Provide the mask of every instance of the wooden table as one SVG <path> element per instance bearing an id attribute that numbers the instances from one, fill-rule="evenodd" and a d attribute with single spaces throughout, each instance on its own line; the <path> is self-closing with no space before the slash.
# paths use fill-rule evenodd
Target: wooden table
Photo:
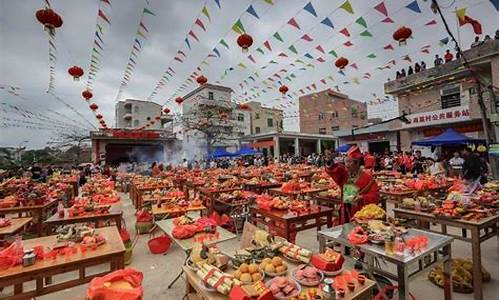
<path id="1" fill-rule="evenodd" d="M 199 233 L 192 237 L 187 239 L 182 239 L 182 240 L 172 237 L 171 233 L 173 228 L 174 228 L 173 219 L 164 219 L 166 220 L 157 221 L 156 224 L 159 228 L 172 238 L 172 239 L 185 253 L 184 267 L 186 265 L 187 261 L 190 255 L 192 249 L 195 243 L 195 239 L 202 233 Z M 219 234 L 219 237 L 204 243 L 213 244 L 226 241 L 235 238 L 237 236 L 230 232 L 219 226 L 218 225 L 216 230 Z M 168 286 L 169 290 L 173 285 L 182 275 L 184 271 L 184 268 L 181 271 Z M 195 218 L 197 217 L 192 213 L 190 213 L 189 216 Z"/>
<path id="2" fill-rule="evenodd" d="M 228 296 L 212 291 L 207 291 L 202 285 L 200 277 L 197 276 L 195 272 L 184 265 L 183 269 L 185 276 L 186 287 L 186 291 L 187 299 L 192 300 L 196 299 L 213 300 L 227 300 L 230 298 Z M 366 279 L 365 284 L 361 286 L 357 284 L 355 290 L 351 292 L 346 288 L 346 295 L 340 299 L 351 300 L 367 300 L 372 299 L 372 290 L 375 286 L 375 282 L 369 279 Z M 290 271 L 297 266 L 285 260 L 285 261 L 289 266 Z M 303 290 L 307 289 L 309 287 L 302 286 Z"/>
<path id="3" fill-rule="evenodd" d="M 245 183 L 244 185 L 244 189 L 250 191 L 260 194 L 267 192 L 269 189 L 273 188 L 277 188 L 281 187 L 282 183 L 280 182 L 276 183 L 261 183 L 253 184 Z"/>
<path id="4" fill-rule="evenodd" d="M 207 208 L 206 207 L 202 205 L 203 206 L 194 207 L 190 207 L 183 209 L 174 210 L 165 208 L 165 207 L 161 206 L 159 209 L 157 205 L 152 205 L 152 212 L 155 217 L 160 216 L 158 217 L 163 217 L 167 216 L 172 215 L 184 214 L 188 212 L 194 212 L 199 211 L 201 216 L 203 211 Z"/>
<path id="5" fill-rule="evenodd" d="M 27 224 L 31 222 L 33 218 L 31 217 L 24 217 L 20 218 L 11 218 L 10 220 L 11 224 L 8 226 L 4 227 L 0 227 L 0 238 L 2 238 L 6 236 L 15 234 L 24 228 Z"/>
<path id="6" fill-rule="evenodd" d="M 202 188 L 198 189 L 198 193 L 205 204 L 208 208 L 208 214 L 211 216 L 214 210 L 214 206 L 215 198 L 221 193 L 230 193 L 237 190 L 242 190 L 239 186 L 234 188 L 230 188 L 217 190 Z"/>
<path id="7" fill-rule="evenodd" d="M 55 260 L 51 259 L 37 261 L 34 265 L 26 267 L 19 265 L 0 272 L 0 288 L 14 286 L 14 295 L 0 297 L 1 300 L 29 299 L 62 290 L 89 282 L 93 278 L 99 276 L 103 276 L 110 272 L 124 267 L 124 257 L 125 249 L 119 233 L 116 227 L 106 227 L 96 229 L 96 232 L 106 237 L 107 242 L 94 250 L 89 249 L 84 253 L 79 252 L 69 257 L 57 257 Z M 25 248 L 32 248 L 39 245 L 46 247 L 52 247 L 56 242 L 56 235 L 22 241 Z M 58 274 L 73 272 L 78 270 L 78 278 L 51 284 L 44 283 L 44 278 L 51 277 Z M 109 265 L 111 269 L 100 273 L 89 275 L 86 274 L 86 268 L 96 265 Z M 36 287 L 31 290 L 24 290 L 23 283 L 35 281 Z"/>
<path id="8" fill-rule="evenodd" d="M 293 199 L 296 199 L 300 197 L 309 196 L 325 191 L 329 189 L 328 187 L 322 187 L 320 188 L 313 188 L 305 190 L 293 191 L 285 192 L 280 188 L 273 188 L 269 189 L 269 193 L 272 195 L 279 195 L 289 197 Z"/>
<path id="9" fill-rule="evenodd" d="M 8 208 L 0 208 L 0 215 L 14 214 L 18 214 L 19 217 L 23 213 L 30 213 L 31 217 L 33 218 L 32 222 L 35 224 L 37 233 L 40 238 L 43 234 L 43 224 L 46 215 L 48 211 L 57 205 L 58 201 L 54 200 L 51 200 L 42 205 L 26 206 L 19 206 Z"/>
<path id="10" fill-rule="evenodd" d="M 63 218 L 59 217 L 58 212 L 54 214 L 44 222 L 47 223 L 49 235 L 54 228 L 58 226 L 67 224 L 82 223 L 103 221 L 110 220 L 114 220 L 119 230 L 121 229 L 122 214 L 123 214 L 119 204 L 114 204 L 116 205 L 112 205 L 108 213 L 101 214 L 89 213 L 87 212 L 83 215 L 69 217 L 69 209 L 65 207 L 65 213 Z"/>
<path id="11" fill-rule="evenodd" d="M 499 219 L 498 215 L 493 216 L 477 221 L 470 221 L 459 219 L 447 219 L 436 217 L 430 213 L 419 212 L 412 210 L 397 208 L 394 209 L 395 217 L 400 218 L 415 219 L 417 224 L 423 224 L 436 223 L 441 225 L 441 231 L 432 230 L 426 226 L 422 228 L 428 231 L 441 233 L 466 242 L 471 243 L 473 266 L 473 271 L 472 278 L 480 280 L 473 280 L 474 298 L 475 300 L 479 300 L 483 299 L 482 292 L 481 254 L 481 243 L 495 236 L 498 236 L 498 229 Z M 462 235 L 449 234 L 446 227 L 453 227 L 462 229 Z M 467 231 L 471 231 L 469 236 Z"/>
<path id="12" fill-rule="evenodd" d="M 280 210 L 274 209 L 268 210 L 260 208 L 254 206 L 250 208 L 250 221 L 256 225 L 259 223 L 266 225 L 271 229 L 278 229 L 277 231 L 278 235 L 283 237 L 289 241 L 291 241 L 292 232 L 294 233 L 316 227 L 319 231 L 324 224 L 328 227 L 333 227 L 333 209 L 325 206 L 311 205 L 309 211 L 297 213 L 286 210 Z M 308 222 L 312 219 L 312 223 Z"/>

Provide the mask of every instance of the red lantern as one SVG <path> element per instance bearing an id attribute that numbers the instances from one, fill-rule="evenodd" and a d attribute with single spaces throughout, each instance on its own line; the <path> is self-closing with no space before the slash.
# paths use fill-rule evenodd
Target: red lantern
<path id="1" fill-rule="evenodd" d="M 99 123 L 104 124 L 105 124 L 105 121 L 104 120 L 100 120 Z"/>
<path id="2" fill-rule="evenodd" d="M 161 120 L 161 117 L 160 116 L 156 116 L 155 118 L 157 121 Z"/>
<path id="3" fill-rule="evenodd" d="M 96 117 L 96 119 L 103 121 L 105 120 L 100 120 L 104 117 L 100 114 L 97 114 Z"/>
<path id="4" fill-rule="evenodd" d="M 343 69 L 347 66 L 349 62 L 347 58 L 343 57 L 341 57 L 337 59 L 335 63 L 335 66 L 339 68 L 339 69 Z"/>
<path id="5" fill-rule="evenodd" d="M 151 117 L 147 117 L 146 120 L 149 121 L 151 120 Z"/>
<path id="6" fill-rule="evenodd" d="M 175 98 L 175 102 L 180 105 L 181 104 L 183 103 L 183 98 L 179 96 L 180 97 L 177 97 Z"/>
<path id="7" fill-rule="evenodd" d="M 153 120 L 149 122 L 151 123 L 149 124 L 154 125 L 155 123 L 155 121 Z"/>
<path id="8" fill-rule="evenodd" d="M 89 107 L 92 111 L 96 111 L 98 109 L 98 105 L 94 103 L 93 103 L 89 105 Z"/>
<path id="9" fill-rule="evenodd" d="M 207 81 L 208 81 L 206 77 L 202 75 L 200 75 L 196 80 L 199 85 L 203 85 L 207 83 Z"/>
<path id="10" fill-rule="evenodd" d="M 91 93 L 89 90 L 84 90 L 82 93 L 82 97 L 87 101 L 93 97 L 92 91 Z"/>
<path id="11" fill-rule="evenodd" d="M 250 47 L 252 46 L 253 42 L 253 38 L 249 35 L 245 33 L 242 33 L 237 39 L 237 44 L 241 47 L 243 52 L 247 52 Z"/>
<path id="12" fill-rule="evenodd" d="M 68 73 L 72 76 L 75 81 L 78 81 L 81 76 L 83 76 L 84 72 L 82 68 L 78 66 L 72 66 L 72 67 L 68 69 Z"/>
<path id="13" fill-rule="evenodd" d="M 288 87 L 286 85 L 282 85 L 281 87 L 280 85 L 279 92 L 282 93 L 284 96 L 288 91 L 289 90 Z"/>
<path id="14" fill-rule="evenodd" d="M 410 28 L 403 26 L 399 28 L 393 33 L 393 36 L 394 40 L 398 41 L 399 45 L 406 45 L 406 40 L 411 37 L 412 33 L 412 31 Z"/>
<path id="15" fill-rule="evenodd" d="M 333 97 L 335 96 L 335 92 L 331 89 L 327 89 L 329 90 L 327 92 L 328 96 Z"/>
<path id="16" fill-rule="evenodd" d="M 144 125 L 149 128 L 150 126 L 149 122 L 148 124 Z"/>
<path id="17" fill-rule="evenodd" d="M 238 107 L 239 109 L 244 110 L 250 110 L 250 108 L 248 104 L 239 104 Z"/>
<path id="18" fill-rule="evenodd" d="M 170 113 L 171 110 L 169 108 L 165 108 L 164 107 L 163 112 L 166 114 Z"/>
<path id="19" fill-rule="evenodd" d="M 49 32 L 52 36 L 55 32 L 55 28 L 58 28 L 62 26 L 63 22 L 62 18 L 55 12 L 51 9 L 49 8 L 45 8 L 37 11 L 35 15 L 37 20 L 44 25 L 44 29 Z"/>

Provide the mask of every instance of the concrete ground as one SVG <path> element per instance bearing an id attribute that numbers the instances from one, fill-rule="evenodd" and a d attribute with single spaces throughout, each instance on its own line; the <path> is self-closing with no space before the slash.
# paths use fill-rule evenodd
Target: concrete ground
<path id="1" fill-rule="evenodd" d="M 140 270 L 144 275 L 144 300 L 157 299 L 182 299 L 185 289 L 185 282 L 181 279 L 170 289 L 166 288 L 170 281 L 178 274 L 184 259 L 184 253 L 174 243 L 166 255 L 154 255 L 149 252 L 147 245 L 148 235 L 141 235 L 135 247 L 131 267 Z M 499 276 L 498 267 L 499 251 L 497 238 L 492 238 L 482 244 L 482 265 L 492 274 L 492 281 L 483 284 L 483 299 L 499 299 Z M 432 284 L 427 278 L 427 270 L 410 280 L 410 292 L 418 299 L 443 299 L 443 290 Z M 84 299 L 87 284 L 37 298 L 45 300 L 53 300 Z M 316 228 L 298 233 L 297 244 L 317 252 L 319 244 L 316 239 Z M 124 214 L 128 229 L 133 233 L 134 219 L 134 208 L 131 204 L 127 194 L 122 194 Z M 452 250 L 452 257 L 471 257 L 471 251 L 470 244 L 454 240 Z M 222 249 L 228 251 L 239 248 L 239 241 L 235 239 L 220 244 Z M 473 294 L 462 294 L 454 293 L 454 299 L 473 299 Z"/>

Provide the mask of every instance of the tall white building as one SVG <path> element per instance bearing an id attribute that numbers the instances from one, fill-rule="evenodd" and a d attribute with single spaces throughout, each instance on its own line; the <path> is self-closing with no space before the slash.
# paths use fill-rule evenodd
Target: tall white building
<path id="1" fill-rule="evenodd" d="M 155 102 L 131 99 L 127 99 L 122 101 L 117 102 L 115 106 L 115 128 L 136 128 L 145 125 L 156 118 L 155 117 L 162 115 L 162 105 Z M 168 117 L 163 116 L 161 122 L 156 122 L 148 127 L 148 129 L 159 129 L 164 128 L 165 123 L 171 121 Z"/>
<path id="2" fill-rule="evenodd" d="M 174 131 L 179 134 L 177 137 L 183 140 L 184 149 L 189 149 L 190 153 L 186 153 L 186 158 L 200 158 L 206 155 L 208 150 L 206 134 L 212 132 L 216 133 L 217 137 L 214 142 L 210 147 L 213 150 L 218 147 L 222 147 L 228 151 L 237 151 L 239 144 L 238 140 L 242 136 L 250 134 L 251 130 L 250 121 L 250 111 L 239 109 L 237 104 L 231 101 L 232 88 L 210 84 L 205 84 L 192 91 L 183 97 L 182 112 L 182 117 Z"/>

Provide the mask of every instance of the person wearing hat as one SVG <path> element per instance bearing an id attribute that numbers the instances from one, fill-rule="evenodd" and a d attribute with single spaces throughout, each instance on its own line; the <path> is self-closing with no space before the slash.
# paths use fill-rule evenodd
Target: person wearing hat
<path id="1" fill-rule="evenodd" d="M 350 221 L 354 214 L 367 204 L 377 204 L 379 201 L 379 188 L 371 174 L 367 171 L 361 168 L 361 163 L 364 157 L 357 145 L 350 148 L 344 161 L 344 165 L 340 164 L 334 163 L 326 167 L 326 171 L 341 189 L 341 202 L 340 225 Z"/>

